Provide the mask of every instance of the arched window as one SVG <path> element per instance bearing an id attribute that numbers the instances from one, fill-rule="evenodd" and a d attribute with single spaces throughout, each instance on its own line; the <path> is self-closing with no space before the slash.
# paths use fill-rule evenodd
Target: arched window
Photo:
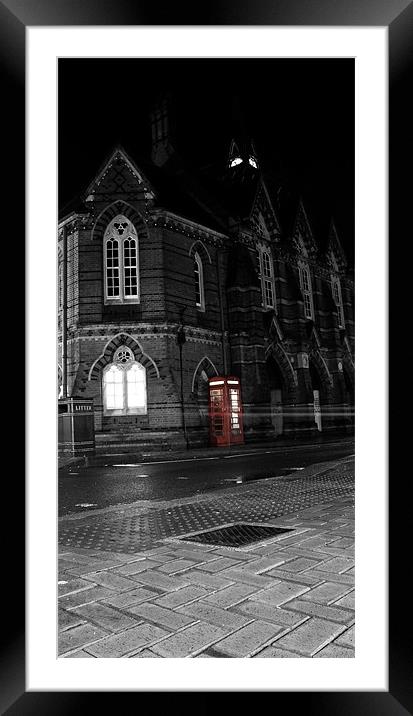
<path id="1" fill-rule="evenodd" d="M 195 294 L 196 306 L 198 310 L 204 311 L 205 309 L 204 287 L 203 274 L 203 267 L 201 259 L 198 253 L 195 253 L 194 258 L 194 266 L 195 288 Z"/>
<path id="2" fill-rule="evenodd" d="M 260 275 L 262 290 L 262 303 L 265 308 L 276 308 L 274 273 L 272 256 L 268 249 L 259 248 L 259 257 Z"/>
<path id="3" fill-rule="evenodd" d="M 110 223 L 105 233 L 104 242 L 105 286 L 105 303 L 139 303 L 139 262 L 138 237 L 134 226 L 124 215 L 117 215 Z"/>
<path id="4" fill-rule="evenodd" d="M 126 346 L 122 346 L 115 352 L 113 362 L 104 369 L 103 380 L 104 410 L 107 415 L 147 414 L 147 408 L 146 369 L 139 363 L 135 361 L 132 351 Z"/>
<path id="5" fill-rule="evenodd" d="M 63 262 L 62 260 L 59 264 L 58 269 L 58 311 L 62 310 L 63 304 Z"/>
<path id="6" fill-rule="evenodd" d="M 336 306 L 337 312 L 337 316 L 338 324 L 339 328 L 344 328 L 344 314 L 342 298 L 340 279 L 336 276 L 332 276 L 331 281 L 333 298 Z"/>
<path id="7" fill-rule="evenodd" d="M 312 320 L 314 316 L 313 300 L 312 291 L 311 277 L 309 268 L 306 264 L 302 263 L 299 266 L 299 272 L 301 292 L 302 292 L 304 301 L 304 313 L 306 318 Z"/>

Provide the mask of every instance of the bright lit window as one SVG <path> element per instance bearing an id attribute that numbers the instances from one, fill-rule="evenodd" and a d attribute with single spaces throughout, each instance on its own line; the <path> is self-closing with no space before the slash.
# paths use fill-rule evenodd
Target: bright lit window
<path id="1" fill-rule="evenodd" d="M 116 303 L 139 302 L 139 277 L 138 254 L 138 239 L 136 231 L 133 225 L 126 217 L 119 215 L 111 221 L 105 233 L 104 242 L 105 276 L 105 303 Z"/>
<path id="2" fill-rule="evenodd" d="M 302 263 L 299 267 L 300 285 L 304 300 L 304 313 L 306 318 L 312 320 L 314 315 L 313 304 L 312 289 L 310 272 L 308 266 Z"/>
<path id="3" fill-rule="evenodd" d="M 194 258 L 194 267 L 195 285 L 195 289 L 196 305 L 199 310 L 205 310 L 204 288 L 203 275 L 203 267 L 201 259 L 198 253 L 195 253 Z"/>
<path id="4" fill-rule="evenodd" d="M 123 345 L 115 354 L 113 363 L 105 368 L 103 375 L 104 408 L 106 414 L 118 415 L 127 414 L 146 414 L 147 408 L 146 371 L 143 365 L 135 361 L 131 350 Z"/>
<path id="5" fill-rule="evenodd" d="M 344 328 L 344 313 L 342 299 L 341 288 L 340 281 L 338 277 L 332 277 L 331 281 L 332 283 L 332 291 L 334 302 L 336 306 L 338 323 L 339 328 Z"/>
<path id="6" fill-rule="evenodd" d="M 263 306 L 266 308 L 276 308 L 275 295 L 275 288 L 273 264 L 272 257 L 269 251 L 264 249 L 259 249 L 260 276 L 262 289 L 262 296 Z"/>

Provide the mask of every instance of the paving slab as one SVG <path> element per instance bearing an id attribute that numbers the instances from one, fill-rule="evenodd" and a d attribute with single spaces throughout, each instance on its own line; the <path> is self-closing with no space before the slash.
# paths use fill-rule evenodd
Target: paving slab
<path id="1" fill-rule="evenodd" d="M 265 648 L 261 651 L 254 655 L 254 658 L 303 658 L 302 654 L 295 653 L 279 648 L 274 647 L 270 646 Z"/>
<path id="2" fill-rule="evenodd" d="M 202 622 L 200 622 L 192 626 L 163 640 L 152 647 L 152 651 L 161 656 L 171 658 L 182 658 L 194 655 L 213 644 L 224 636 L 230 629 L 220 627 Z"/>
<path id="3" fill-rule="evenodd" d="M 100 586 L 94 586 L 91 583 L 91 588 L 83 590 L 63 596 L 58 599 L 58 604 L 60 608 L 70 609 L 92 602 L 97 601 L 114 594 L 113 590 L 108 589 Z"/>
<path id="4" fill-rule="evenodd" d="M 302 614 L 306 614 L 310 616 L 316 616 L 331 621 L 335 621 L 339 623 L 348 625 L 354 622 L 354 610 L 341 609 L 335 606 L 328 606 L 302 599 L 295 599 L 285 604 L 285 609 L 296 611 Z"/>
<path id="5" fill-rule="evenodd" d="M 58 613 L 58 626 L 59 632 L 63 632 L 67 629 L 77 626 L 87 621 L 77 614 L 67 611 L 64 609 L 59 608 Z"/>
<path id="6" fill-rule="evenodd" d="M 309 619 L 309 616 L 305 613 L 300 614 L 300 613 L 285 610 L 285 609 L 261 602 L 249 599 L 237 605 L 234 609 L 238 612 L 255 619 L 269 621 L 273 623 L 285 626 L 293 627 Z"/>
<path id="7" fill-rule="evenodd" d="M 249 596 L 257 592 L 257 587 L 244 584 L 234 584 L 234 585 L 221 590 L 209 596 L 205 597 L 205 600 L 214 605 L 223 608 L 234 606 Z"/>
<path id="8" fill-rule="evenodd" d="M 354 649 L 355 643 L 355 627 L 353 626 L 342 634 L 335 642 L 336 645 L 342 646 L 353 647 Z"/>
<path id="9" fill-rule="evenodd" d="M 355 654 L 353 649 L 347 648 L 343 646 L 339 646 L 335 643 L 332 643 L 323 648 L 323 649 L 315 654 L 315 658 L 354 658 Z"/>
<path id="10" fill-rule="evenodd" d="M 318 618 L 311 618 L 303 624 L 296 627 L 286 635 L 280 638 L 276 643 L 277 648 L 285 648 L 295 652 L 301 653 L 305 656 L 312 656 L 324 646 L 340 634 L 346 628 L 342 625 Z"/>
<path id="11" fill-rule="evenodd" d="M 123 609 L 131 605 L 136 604 L 150 600 L 159 596 L 162 590 L 156 591 L 143 587 L 139 587 L 126 592 L 112 595 L 101 602 L 118 608 L 119 609 Z"/>
<path id="12" fill-rule="evenodd" d="M 211 590 L 197 585 L 188 585 L 179 590 L 156 599 L 156 604 L 163 607 L 172 608 L 180 606 L 201 598 L 208 598 L 211 593 Z"/>
<path id="13" fill-rule="evenodd" d="M 107 605 L 96 602 L 75 608 L 72 613 L 76 614 L 88 621 L 94 623 L 110 632 L 116 632 L 124 630 L 136 625 L 138 621 L 142 621 L 142 619 L 138 619 L 127 616 L 118 610 Z"/>
<path id="14" fill-rule="evenodd" d="M 62 633 L 59 640 L 59 656 L 67 652 L 91 643 L 107 635 L 107 632 L 99 627 L 85 623 L 67 630 Z"/>
<path id="15" fill-rule="evenodd" d="M 110 636 L 106 636 L 87 648 L 87 652 L 97 657 L 106 658 L 122 657 L 148 644 L 155 642 L 164 637 L 169 635 L 169 632 L 154 625 L 146 623 L 144 623 L 129 629 L 119 634 Z"/>
<path id="16" fill-rule="evenodd" d="M 256 620 L 242 628 L 233 634 L 216 643 L 214 649 L 230 656 L 238 658 L 249 656 L 275 638 L 280 632 L 284 631 L 284 627 L 266 622 Z"/>
<path id="17" fill-rule="evenodd" d="M 291 582 L 280 582 L 274 586 L 255 594 L 251 598 L 254 600 L 271 604 L 275 606 L 279 606 L 298 596 L 303 594 L 309 590 L 308 586 Z"/>
<path id="18" fill-rule="evenodd" d="M 203 600 L 179 607 L 179 612 L 189 616 L 197 620 L 210 623 L 218 626 L 231 628 L 235 630 L 245 625 L 253 619 L 215 606 Z"/>
<path id="19" fill-rule="evenodd" d="M 209 588 L 214 591 L 224 588 L 233 584 L 236 579 L 230 577 L 229 573 L 230 571 L 225 572 L 225 577 L 218 574 L 210 574 L 192 568 L 190 571 L 185 572 L 185 579 L 191 584 L 197 584 Z"/>
<path id="20" fill-rule="evenodd" d="M 162 607 L 154 603 L 141 603 L 141 604 L 130 606 L 128 608 L 128 613 L 132 614 L 137 618 L 154 623 L 159 626 L 172 631 L 178 630 L 193 623 L 196 619 L 187 617 L 183 614 Z"/>
<path id="21" fill-rule="evenodd" d="M 334 582 L 327 581 L 322 584 L 314 587 L 310 590 L 307 590 L 306 594 L 301 597 L 303 599 L 328 605 L 346 594 L 352 589 L 347 586 Z"/>
<path id="22" fill-rule="evenodd" d="M 339 607 L 341 607 L 355 610 L 355 589 L 347 594 L 343 597 L 334 602 L 333 601 L 334 606 Z"/>

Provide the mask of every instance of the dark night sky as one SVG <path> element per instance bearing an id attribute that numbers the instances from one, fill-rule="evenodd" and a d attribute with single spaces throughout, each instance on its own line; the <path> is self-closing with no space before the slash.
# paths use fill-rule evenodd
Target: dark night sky
<path id="1" fill-rule="evenodd" d="M 157 99 L 168 90 L 172 93 L 176 108 L 177 135 L 181 152 L 196 164 L 202 166 L 212 161 L 225 163 L 231 138 L 241 126 L 253 138 L 262 167 L 315 197 L 328 215 L 334 214 L 350 261 L 353 257 L 354 224 L 354 62 L 350 59 L 163 59 L 65 59 L 59 61 L 59 205 L 61 211 L 67 202 L 86 188 L 115 144 L 122 144 L 139 166 L 139 157 L 149 157 L 151 148 L 150 111 Z"/>

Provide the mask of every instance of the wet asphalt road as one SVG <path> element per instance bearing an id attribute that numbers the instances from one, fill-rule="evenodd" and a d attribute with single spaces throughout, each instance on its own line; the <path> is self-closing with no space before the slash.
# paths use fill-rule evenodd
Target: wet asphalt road
<path id="1" fill-rule="evenodd" d="M 330 444 L 305 445 L 301 447 L 269 449 L 251 454 L 217 456 L 163 461 L 143 462 L 139 463 L 82 468 L 74 467 L 60 476 L 58 486 L 59 516 L 76 512 L 97 509 L 144 500 L 160 501 L 190 497 L 243 483 L 277 476 L 281 477 L 315 463 L 330 461 L 354 454 L 354 444 Z"/>

